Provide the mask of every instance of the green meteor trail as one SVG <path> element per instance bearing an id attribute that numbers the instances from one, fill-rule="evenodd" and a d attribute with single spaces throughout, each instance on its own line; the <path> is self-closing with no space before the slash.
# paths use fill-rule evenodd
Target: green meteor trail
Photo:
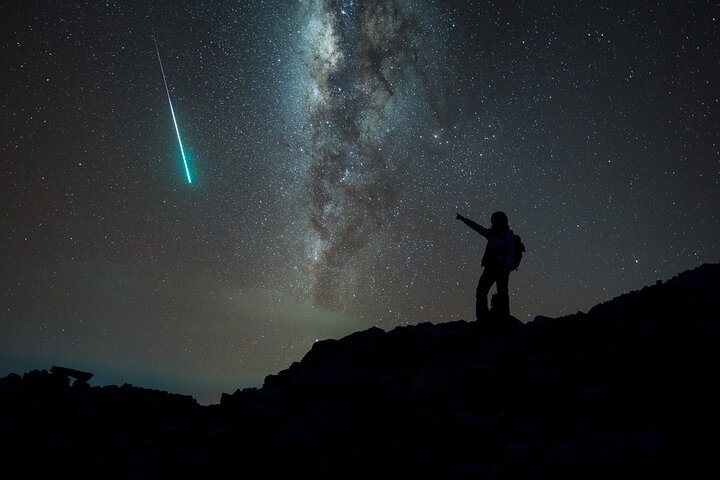
<path id="1" fill-rule="evenodd" d="M 153 40 L 155 44 L 157 54 L 166 91 L 169 104 L 175 128 L 180 149 L 187 177 L 188 183 L 192 183 L 191 177 L 180 135 L 179 130 L 170 95 L 168 86 L 161 59 L 157 42 L 153 35 Z"/>

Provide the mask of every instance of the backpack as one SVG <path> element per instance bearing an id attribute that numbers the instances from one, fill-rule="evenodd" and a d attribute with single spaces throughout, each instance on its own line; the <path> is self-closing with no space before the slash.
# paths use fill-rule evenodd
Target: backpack
<path id="1" fill-rule="evenodd" d="M 515 254 L 510 267 L 511 270 L 517 270 L 521 261 L 523 254 L 526 250 L 525 249 L 525 245 L 523 244 L 519 235 L 513 233 L 516 248 L 515 249 Z"/>

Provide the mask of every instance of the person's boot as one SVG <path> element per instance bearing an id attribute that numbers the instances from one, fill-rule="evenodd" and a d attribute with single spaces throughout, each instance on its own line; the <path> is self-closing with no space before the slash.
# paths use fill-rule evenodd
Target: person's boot
<path id="1" fill-rule="evenodd" d="M 510 317 L 509 306 L 509 296 L 497 293 L 492 296 L 491 301 L 491 314 L 494 319 L 501 320 L 505 320 Z"/>
<path id="2" fill-rule="evenodd" d="M 483 321 L 487 321 L 490 317 L 490 313 L 487 306 L 487 298 L 482 299 L 478 298 L 476 301 L 476 320 L 479 322 Z"/>

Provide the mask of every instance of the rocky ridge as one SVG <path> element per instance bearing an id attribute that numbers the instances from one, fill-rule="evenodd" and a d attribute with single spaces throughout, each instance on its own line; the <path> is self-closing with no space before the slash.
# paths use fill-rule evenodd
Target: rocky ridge
<path id="1" fill-rule="evenodd" d="M 559 318 L 538 317 L 527 325 L 515 320 L 483 324 L 462 321 L 399 327 L 387 332 L 375 327 L 337 340 L 318 341 L 301 361 L 266 379 L 263 387 L 224 394 L 219 405 L 200 406 L 190 397 L 131 387 L 92 387 L 78 379 L 71 385 L 66 370 L 36 371 L 0 378 L 0 466 L 19 477 L 32 474 L 58 478 L 191 478 L 215 474 L 260 472 L 270 478 L 324 477 L 329 478 L 603 478 L 617 473 L 642 478 L 681 478 L 720 475 L 720 462 L 715 459 L 720 428 L 720 354 L 718 332 L 720 324 L 720 264 L 707 264 L 666 281 L 616 298 L 586 312 Z"/>

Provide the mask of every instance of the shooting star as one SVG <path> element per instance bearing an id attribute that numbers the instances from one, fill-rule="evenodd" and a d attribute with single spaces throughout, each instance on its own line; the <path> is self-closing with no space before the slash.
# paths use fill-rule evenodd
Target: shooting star
<path id="1" fill-rule="evenodd" d="M 191 177 L 189 169 L 181 139 L 177 122 L 172 103 L 166 78 L 163 67 L 157 42 L 153 35 L 153 40 L 155 45 L 158 59 L 160 66 L 163 79 L 171 112 L 175 128 L 180 149 L 183 160 L 184 165 L 187 178 L 189 184 L 192 183 Z"/>

